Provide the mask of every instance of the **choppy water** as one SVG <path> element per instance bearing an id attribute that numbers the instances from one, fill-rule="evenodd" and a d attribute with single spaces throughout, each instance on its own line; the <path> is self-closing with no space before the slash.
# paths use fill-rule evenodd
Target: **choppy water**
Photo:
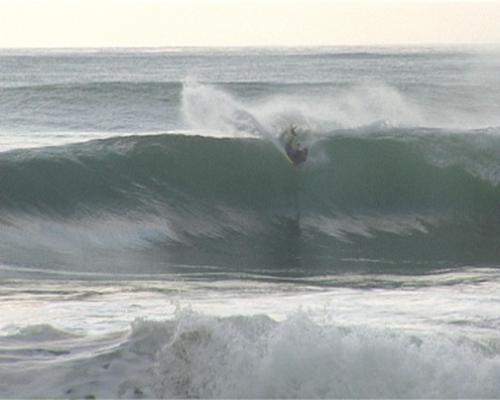
<path id="1" fill-rule="evenodd" d="M 491 48 L 322 48 L 314 49 L 209 49 L 0 51 L 0 396 L 8 397 L 500 397 L 499 301 L 500 183 L 500 53 Z M 311 153 L 308 161 L 299 169 L 290 167 L 277 138 L 293 122 Z"/>

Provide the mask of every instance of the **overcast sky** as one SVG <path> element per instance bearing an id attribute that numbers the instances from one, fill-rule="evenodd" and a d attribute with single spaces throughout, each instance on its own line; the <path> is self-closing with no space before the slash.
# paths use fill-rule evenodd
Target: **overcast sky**
<path id="1" fill-rule="evenodd" d="M 480 1 L 407 0 L 395 1 L 371 0 L 337 1 L 331 0 L 0 0 L 0 47 L 74 47 L 211 46 L 280 46 L 424 44 L 500 43 L 500 1 Z"/>

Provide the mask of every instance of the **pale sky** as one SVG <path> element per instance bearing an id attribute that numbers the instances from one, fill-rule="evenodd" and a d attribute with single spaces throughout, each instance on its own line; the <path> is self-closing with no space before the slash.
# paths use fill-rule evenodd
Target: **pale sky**
<path id="1" fill-rule="evenodd" d="M 0 0 L 0 47 L 119 47 L 222 46 L 281 46 L 428 44 L 500 43 L 500 1 L 402 0 L 398 1 L 370 0 L 337 1 L 332 0 Z"/>

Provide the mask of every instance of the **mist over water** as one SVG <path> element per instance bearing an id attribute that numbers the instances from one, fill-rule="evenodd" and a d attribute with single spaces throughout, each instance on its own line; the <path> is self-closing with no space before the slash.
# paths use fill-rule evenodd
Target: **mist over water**
<path id="1" fill-rule="evenodd" d="M 0 51 L 0 397 L 119 398 L 240 397 L 254 398 L 313 397 L 483 398 L 500 396 L 499 330 L 500 146 L 500 57 L 493 48 L 424 48 L 211 49 Z M 309 159 L 299 168 L 293 168 L 284 155 L 279 135 L 294 123 L 303 145 L 309 147 Z"/>

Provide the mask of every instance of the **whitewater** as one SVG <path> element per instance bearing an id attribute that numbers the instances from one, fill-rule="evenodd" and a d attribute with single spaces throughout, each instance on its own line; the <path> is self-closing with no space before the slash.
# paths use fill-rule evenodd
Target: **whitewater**
<path id="1" fill-rule="evenodd" d="M 500 51 L 492 47 L 342 47 L 324 48 L 0 50 L 0 398 L 500 398 L 500 74 Z M 294 169 L 284 155 L 278 136 L 293 123 L 309 153 L 307 163 Z"/>

